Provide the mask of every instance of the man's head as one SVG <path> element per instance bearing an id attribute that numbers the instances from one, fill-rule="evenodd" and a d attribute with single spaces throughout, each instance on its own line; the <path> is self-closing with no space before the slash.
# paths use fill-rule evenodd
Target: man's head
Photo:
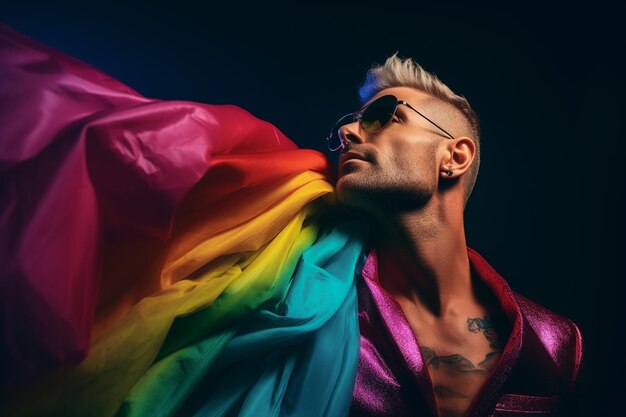
<path id="1" fill-rule="evenodd" d="M 340 130 L 341 137 L 345 144 L 340 160 L 337 193 L 339 200 L 348 205 L 360 208 L 384 207 L 388 206 L 400 209 L 413 209 L 428 202 L 436 192 L 445 190 L 460 193 L 464 208 L 474 186 L 480 162 L 479 126 L 477 117 L 465 98 L 455 94 L 434 75 L 429 73 L 410 59 L 402 60 L 395 53 L 381 66 L 375 66 L 369 70 L 359 93 L 364 108 L 381 97 L 391 95 L 408 105 L 398 103 L 395 115 L 383 129 L 371 133 L 365 132 L 357 122 L 344 125 Z"/>

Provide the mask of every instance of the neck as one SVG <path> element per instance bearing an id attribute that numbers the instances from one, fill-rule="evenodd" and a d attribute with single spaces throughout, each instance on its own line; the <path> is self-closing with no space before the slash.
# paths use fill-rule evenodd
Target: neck
<path id="1" fill-rule="evenodd" d="M 470 266 L 467 252 L 462 210 L 451 210 L 449 205 L 439 204 L 431 200 L 430 204 L 414 211 L 382 216 L 378 216 L 377 227 L 374 231 L 374 242 L 378 255 L 379 278 L 381 285 L 401 303 L 410 303 L 426 313 L 439 317 L 454 313 L 458 306 L 476 299 L 473 292 Z"/>

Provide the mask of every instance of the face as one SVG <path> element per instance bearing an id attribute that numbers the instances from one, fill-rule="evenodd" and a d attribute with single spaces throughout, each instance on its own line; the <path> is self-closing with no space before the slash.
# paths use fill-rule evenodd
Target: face
<path id="1" fill-rule="evenodd" d="M 439 130 L 405 105 L 399 105 L 393 118 L 385 128 L 375 133 L 364 132 L 356 122 L 343 126 L 340 133 L 351 143 L 343 152 L 339 161 L 336 189 L 338 200 L 345 205 L 369 211 L 390 208 L 399 209 L 403 208 L 412 209 L 425 204 L 432 196 L 437 188 L 439 159 L 444 155 L 438 151 L 446 139 Z M 428 95 L 412 88 L 402 87 L 395 87 L 381 91 L 368 102 L 369 103 L 382 96 L 391 94 L 408 103 L 434 121 L 438 121 L 433 104 L 435 99 Z"/>

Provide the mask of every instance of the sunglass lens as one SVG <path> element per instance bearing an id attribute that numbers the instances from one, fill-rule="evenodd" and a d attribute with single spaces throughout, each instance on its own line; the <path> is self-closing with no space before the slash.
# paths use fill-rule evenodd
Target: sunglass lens
<path id="1" fill-rule="evenodd" d="M 364 110 L 361 121 L 361 127 L 367 132 L 375 132 L 385 127 L 391 119 L 395 111 L 397 100 L 395 96 L 389 95 L 381 97 L 373 102 Z"/>

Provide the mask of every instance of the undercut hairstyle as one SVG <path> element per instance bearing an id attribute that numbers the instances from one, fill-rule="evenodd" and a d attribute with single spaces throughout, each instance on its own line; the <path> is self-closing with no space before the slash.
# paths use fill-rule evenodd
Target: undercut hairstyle
<path id="1" fill-rule="evenodd" d="M 466 172 L 466 178 L 464 184 L 464 209 L 474 187 L 479 169 L 480 163 L 480 134 L 479 121 L 477 115 L 465 97 L 456 94 L 434 74 L 427 71 L 410 58 L 401 59 L 396 52 L 381 65 L 374 65 L 366 74 L 365 80 L 359 89 L 359 95 L 362 105 L 366 104 L 371 98 L 384 89 L 395 87 L 408 87 L 416 89 L 434 97 L 452 106 L 461 113 L 473 140 L 476 146 L 476 154 L 471 166 Z"/>

